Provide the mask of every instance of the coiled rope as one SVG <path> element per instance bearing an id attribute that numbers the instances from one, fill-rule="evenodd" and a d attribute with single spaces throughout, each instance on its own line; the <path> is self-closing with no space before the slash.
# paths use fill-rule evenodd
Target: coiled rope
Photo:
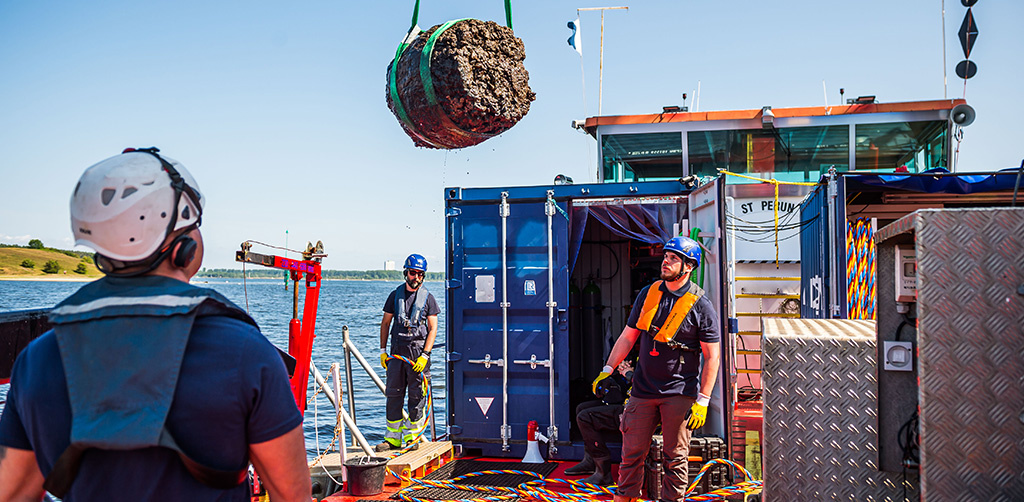
<path id="1" fill-rule="evenodd" d="M 467 474 L 447 480 L 425 480 L 413 478 L 401 478 L 403 482 L 412 483 L 394 495 L 405 502 L 494 502 L 520 498 L 545 502 L 580 502 L 594 500 L 596 496 L 613 496 L 615 486 L 605 487 L 580 481 L 555 478 L 547 479 L 537 472 L 517 470 L 487 470 Z M 762 488 L 762 481 L 752 479 L 751 474 L 741 466 L 731 461 L 723 459 L 715 459 L 705 463 L 686 491 L 686 501 L 697 502 L 720 500 L 733 495 L 756 492 Z M 690 496 L 705 474 L 713 465 L 727 465 L 732 467 L 743 475 L 744 481 L 703 494 Z M 511 474 L 536 478 L 512 487 L 462 485 L 456 483 L 482 475 Z M 432 499 L 413 496 L 416 491 L 437 488 L 468 491 L 485 496 L 459 499 Z M 558 485 L 568 487 L 574 491 L 567 492 L 554 490 L 548 487 Z"/>

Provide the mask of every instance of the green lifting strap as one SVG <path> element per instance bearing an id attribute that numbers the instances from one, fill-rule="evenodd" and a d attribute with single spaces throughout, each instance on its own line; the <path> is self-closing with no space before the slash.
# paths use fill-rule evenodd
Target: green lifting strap
<path id="1" fill-rule="evenodd" d="M 434 31 L 421 52 L 420 65 L 420 74 L 425 96 L 430 106 L 435 107 L 438 117 L 449 131 L 464 137 L 486 139 L 494 136 L 493 134 L 479 133 L 463 130 L 455 125 L 439 106 L 436 98 L 436 94 L 430 69 L 430 58 L 437 38 L 447 29 L 458 22 L 465 20 L 466 18 L 447 22 Z M 397 65 L 405 51 L 421 31 L 417 25 L 420 0 L 416 0 L 414 6 L 410 29 L 405 38 L 398 48 L 389 73 L 389 83 L 390 95 L 400 120 L 413 135 L 420 140 L 436 148 L 447 147 L 431 140 L 420 133 L 411 120 L 397 92 Z M 511 0 L 505 0 L 506 25 L 512 30 Z"/>
<path id="2" fill-rule="evenodd" d="M 389 92 L 399 118 L 409 131 L 417 138 L 425 143 L 437 148 L 442 148 L 442 146 L 424 136 L 418 130 L 412 122 L 408 115 L 397 91 L 397 69 L 400 59 L 404 52 L 420 31 L 416 25 L 414 24 L 403 41 L 399 46 L 389 72 Z M 413 15 L 414 23 L 417 16 Z M 417 11 L 418 9 L 418 0 L 417 1 Z"/>
<path id="3" fill-rule="evenodd" d="M 434 46 L 437 40 L 444 31 L 465 19 L 459 19 L 446 22 L 431 34 L 421 52 L 420 67 L 420 74 L 425 96 L 436 115 L 448 132 L 470 140 L 475 143 L 493 137 L 495 134 L 481 133 L 464 130 L 452 122 L 437 101 L 435 88 L 430 67 L 430 63 Z"/>
<path id="4" fill-rule="evenodd" d="M 513 29 L 511 7 L 511 0 L 504 0 L 505 15 L 506 21 L 506 26 L 511 29 Z M 418 13 L 420 4 L 420 0 L 416 0 L 414 5 L 414 9 L 411 26 L 410 30 L 418 24 Z"/>

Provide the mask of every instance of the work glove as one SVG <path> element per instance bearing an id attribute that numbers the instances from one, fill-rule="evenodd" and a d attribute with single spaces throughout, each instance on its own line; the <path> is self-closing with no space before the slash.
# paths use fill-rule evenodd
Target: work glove
<path id="1" fill-rule="evenodd" d="M 605 365 L 601 372 L 593 382 L 592 389 L 595 396 L 597 395 L 597 389 L 600 382 L 605 379 L 611 376 L 613 370 L 609 365 Z"/>
<path id="2" fill-rule="evenodd" d="M 429 361 L 429 357 L 425 354 L 421 354 L 417 359 L 412 366 L 412 369 L 416 372 L 422 372 L 426 366 Z"/>
<path id="3" fill-rule="evenodd" d="M 707 413 L 707 409 L 710 399 L 710 397 L 703 394 L 699 394 L 698 398 L 692 406 L 687 424 L 687 428 L 691 430 L 696 430 L 700 428 L 705 424 Z"/>
<path id="4" fill-rule="evenodd" d="M 387 362 L 389 358 L 389 356 L 386 350 L 387 349 L 381 348 L 380 351 L 380 356 L 381 366 L 385 369 L 387 369 Z"/>

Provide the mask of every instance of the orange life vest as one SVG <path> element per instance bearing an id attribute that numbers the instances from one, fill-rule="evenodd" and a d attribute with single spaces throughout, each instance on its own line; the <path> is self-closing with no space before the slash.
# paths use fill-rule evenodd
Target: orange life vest
<path id="1" fill-rule="evenodd" d="M 652 326 L 652 323 L 658 312 L 662 295 L 661 286 L 663 281 L 659 280 L 652 284 L 648 290 L 636 327 L 651 334 L 656 341 L 667 343 L 673 340 L 683 321 L 700 297 L 704 294 L 703 290 L 690 281 L 688 290 L 676 301 L 662 326 Z"/>

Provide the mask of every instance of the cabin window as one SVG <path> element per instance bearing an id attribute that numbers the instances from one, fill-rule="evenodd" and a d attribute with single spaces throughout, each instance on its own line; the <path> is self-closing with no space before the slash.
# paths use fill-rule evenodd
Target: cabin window
<path id="1" fill-rule="evenodd" d="M 821 175 L 833 166 L 841 170 L 847 169 L 849 162 L 849 125 L 833 125 L 832 126 L 709 131 L 696 131 L 687 133 L 689 173 L 699 176 L 717 176 L 718 168 L 761 178 L 774 178 L 785 181 L 817 181 Z M 729 183 L 744 183 L 738 179 L 732 179 Z"/>
<path id="2" fill-rule="evenodd" d="M 601 135 L 603 162 L 602 177 L 604 182 L 625 182 L 676 179 L 683 176 L 682 146 L 682 133 L 674 132 L 670 133 L 628 134 Z"/>
<path id="3" fill-rule="evenodd" d="M 935 168 L 947 168 L 946 137 L 947 129 L 945 121 L 923 121 L 921 122 L 904 122 L 856 125 L 856 159 L 855 170 L 860 171 L 874 171 L 891 172 L 904 166 L 910 173 L 921 172 Z"/>

